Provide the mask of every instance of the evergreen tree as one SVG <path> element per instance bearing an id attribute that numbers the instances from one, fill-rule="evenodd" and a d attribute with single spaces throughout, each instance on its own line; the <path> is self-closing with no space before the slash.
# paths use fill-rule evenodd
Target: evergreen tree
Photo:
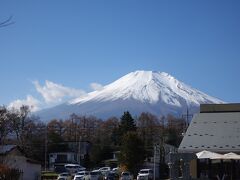
<path id="1" fill-rule="evenodd" d="M 120 148 L 120 153 L 119 160 L 122 167 L 125 167 L 125 169 L 135 174 L 137 173 L 137 171 L 144 161 L 145 157 L 144 143 L 143 142 L 138 136 L 136 132 L 127 132 L 123 137 L 123 142 Z"/>
<path id="2" fill-rule="evenodd" d="M 128 132 L 135 132 L 137 129 L 135 122 L 131 115 L 127 110 L 121 117 L 120 120 L 119 127 L 115 129 L 115 131 L 112 135 L 114 139 L 114 143 L 117 145 L 121 145 L 123 141 L 122 139 L 124 135 Z"/>
<path id="3" fill-rule="evenodd" d="M 127 110 L 122 116 L 120 120 L 120 124 L 119 128 L 120 132 L 120 136 L 122 136 L 128 132 L 131 131 L 136 131 L 136 125 L 134 121 L 134 120 L 131 115 Z"/>

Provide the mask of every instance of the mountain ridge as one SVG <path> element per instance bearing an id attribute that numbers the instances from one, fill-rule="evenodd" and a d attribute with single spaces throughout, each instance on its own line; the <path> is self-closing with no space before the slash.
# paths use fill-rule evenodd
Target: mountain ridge
<path id="1" fill-rule="evenodd" d="M 105 86 L 101 90 L 90 92 L 85 96 L 74 99 L 66 103 L 38 112 L 38 115 L 44 119 L 61 118 L 65 118 L 73 113 L 81 115 L 93 115 L 102 118 L 106 118 L 112 116 L 119 116 L 126 110 L 130 111 L 134 115 L 138 115 L 142 112 L 149 112 L 158 116 L 163 115 L 172 114 L 177 116 L 184 112 L 188 108 L 193 113 L 197 112 L 200 104 L 205 103 L 224 103 L 224 102 L 189 86 L 167 73 L 155 71 L 134 71 Z"/>

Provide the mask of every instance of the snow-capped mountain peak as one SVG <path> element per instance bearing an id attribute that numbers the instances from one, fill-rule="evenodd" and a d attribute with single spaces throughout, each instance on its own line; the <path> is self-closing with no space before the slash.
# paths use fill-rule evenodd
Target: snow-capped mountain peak
<path id="1" fill-rule="evenodd" d="M 142 102 L 147 103 L 154 104 L 160 101 L 169 104 L 176 106 L 182 106 L 180 100 L 185 100 L 187 104 L 197 104 L 209 102 L 210 103 L 221 103 L 223 102 L 215 98 L 209 96 L 179 81 L 172 76 L 167 73 L 163 72 L 149 71 L 136 71 L 128 74 L 108 85 L 104 86 L 102 90 L 90 93 L 85 97 L 76 99 L 70 102 L 70 104 L 79 104 L 83 103 L 87 101 L 113 101 L 117 100 L 133 99 Z"/>
<path id="2" fill-rule="evenodd" d="M 138 115 L 142 112 L 149 112 L 156 115 L 166 115 L 168 114 L 179 115 L 186 112 L 187 107 L 193 113 L 198 111 L 200 103 L 223 103 L 223 101 L 208 95 L 183 83 L 167 73 L 154 71 L 136 71 L 128 74 L 115 81 L 112 83 L 105 86 L 100 90 L 91 92 L 85 96 L 77 98 L 69 102 L 43 111 L 39 113 L 40 118 L 42 115 L 44 119 L 48 118 L 65 118 L 74 113 L 82 115 L 94 115 L 98 117 L 105 118 L 112 116 L 120 116 L 124 111 L 129 110 L 133 115 Z"/>

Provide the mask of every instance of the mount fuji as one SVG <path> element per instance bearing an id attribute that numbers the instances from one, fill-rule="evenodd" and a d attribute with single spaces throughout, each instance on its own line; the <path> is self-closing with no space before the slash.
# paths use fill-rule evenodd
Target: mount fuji
<path id="1" fill-rule="evenodd" d="M 200 91 L 189 86 L 170 75 L 164 72 L 148 71 L 135 71 L 124 76 L 110 84 L 105 86 L 100 90 L 91 92 L 84 96 L 72 100 L 63 104 L 50 108 L 42 110 L 36 113 L 42 120 L 50 120 L 54 118 L 64 119 L 69 117 L 73 113 L 80 115 L 91 115 L 105 119 L 113 116 L 120 117 L 124 111 L 129 111 L 134 116 L 139 115 L 143 112 L 148 112 L 158 116 L 163 115 L 171 114 L 175 116 L 179 116 L 185 113 L 189 109 L 190 113 L 195 113 L 199 111 L 200 104 L 209 103 L 219 104 L 224 102 L 216 98 L 210 96 Z"/>

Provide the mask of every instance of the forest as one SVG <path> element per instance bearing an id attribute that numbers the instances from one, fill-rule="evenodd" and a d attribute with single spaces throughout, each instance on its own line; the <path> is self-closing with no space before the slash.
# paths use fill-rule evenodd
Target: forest
<path id="1" fill-rule="evenodd" d="M 93 116 L 81 116 L 73 114 L 67 119 L 53 119 L 48 122 L 43 122 L 37 117 L 32 114 L 28 106 L 22 106 L 19 110 L 15 109 L 8 109 L 3 106 L 0 109 L 0 141 L 1 145 L 10 144 L 18 145 L 19 147 L 28 157 L 38 161 L 44 166 L 45 159 L 47 161 L 47 154 L 53 152 L 61 152 L 68 151 L 68 142 L 88 142 L 91 146 L 89 153 L 84 156 L 81 163 L 84 167 L 92 168 L 101 166 L 104 160 L 111 158 L 112 152 L 119 151 L 119 164 L 134 172 L 138 166 L 141 166 L 145 159 L 153 156 L 153 149 L 155 144 L 169 144 L 178 147 L 182 139 L 182 135 L 185 131 L 187 127 L 186 121 L 182 118 L 177 118 L 171 115 L 158 117 L 144 111 L 139 117 L 133 117 L 127 110 L 120 118 L 112 117 L 103 120 Z"/>

